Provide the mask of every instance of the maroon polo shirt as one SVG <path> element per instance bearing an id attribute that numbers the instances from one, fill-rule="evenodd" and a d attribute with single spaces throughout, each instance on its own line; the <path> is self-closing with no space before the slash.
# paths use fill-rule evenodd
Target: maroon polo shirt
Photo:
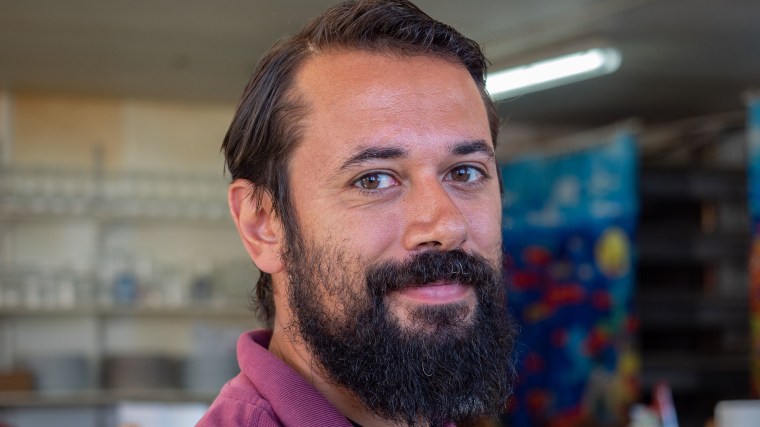
<path id="1" fill-rule="evenodd" d="M 297 427 L 352 427 L 352 424 L 309 383 L 290 367 L 267 350 L 271 337 L 271 330 L 258 330 L 245 333 L 239 338 L 237 346 L 237 355 L 241 373 L 227 383 L 199 422 L 195 427 L 265 427 L 274 426 Z"/>

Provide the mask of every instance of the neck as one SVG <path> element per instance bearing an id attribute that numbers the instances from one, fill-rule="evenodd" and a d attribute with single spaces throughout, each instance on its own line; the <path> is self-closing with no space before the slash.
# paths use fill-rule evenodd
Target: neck
<path id="1" fill-rule="evenodd" d="M 282 360 L 309 382 L 345 417 L 364 427 L 389 427 L 398 425 L 377 416 L 362 404 L 354 395 L 344 388 L 334 385 L 321 373 L 317 363 L 300 338 L 291 337 L 289 332 L 292 328 L 287 329 L 276 319 L 272 336 L 269 346 L 269 351 Z"/>

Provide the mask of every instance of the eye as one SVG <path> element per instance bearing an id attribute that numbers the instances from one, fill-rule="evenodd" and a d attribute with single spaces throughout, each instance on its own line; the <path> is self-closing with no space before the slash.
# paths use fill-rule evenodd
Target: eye
<path id="1" fill-rule="evenodd" d="M 396 180 L 388 174 L 376 172 L 374 173 L 366 174 L 355 181 L 354 186 L 367 190 L 378 190 L 390 187 L 396 184 Z"/>
<path id="2" fill-rule="evenodd" d="M 477 181 L 484 177 L 484 173 L 475 167 L 466 165 L 461 165 L 463 166 L 458 166 L 449 172 L 449 176 L 452 181 L 461 182 L 465 183 Z"/>

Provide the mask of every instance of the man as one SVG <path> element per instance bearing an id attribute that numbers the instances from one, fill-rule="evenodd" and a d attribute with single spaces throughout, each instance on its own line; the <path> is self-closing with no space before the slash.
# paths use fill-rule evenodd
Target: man
<path id="1" fill-rule="evenodd" d="M 498 414 L 510 393 L 513 373 L 509 358 L 514 334 L 506 315 L 501 270 L 501 213 L 500 186 L 494 150 L 499 121 L 484 85 L 486 62 L 478 45 L 404 0 L 359 0 L 336 5 L 308 24 L 300 33 L 274 46 L 260 62 L 249 83 L 222 147 L 233 180 L 228 193 L 231 213 L 248 254 L 262 272 L 256 291 L 261 313 L 272 329 L 243 334 L 237 345 L 241 374 L 225 385 L 199 426 L 329 426 L 452 425 Z"/>

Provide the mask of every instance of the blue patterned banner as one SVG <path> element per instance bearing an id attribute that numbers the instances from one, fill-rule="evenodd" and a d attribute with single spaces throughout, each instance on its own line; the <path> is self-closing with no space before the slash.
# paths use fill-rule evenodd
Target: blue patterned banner
<path id="1" fill-rule="evenodd" d="M 637 154 L 635 140 L 630 132 L 622 130 L 590 148 L 562 155 L 522 159 L 502 166 L 504 185 L 504 244 L 509 281 L 508 290 L 510 311 L 521 327 L 517 350 L 519 381 L 510 409 L 511 425 L 515 427 L 542 426 L 575 426 L 593 419 L 596 425 L 621 425 L 625 416 L 626 404 L 637 398 L 638 359 L 633 350 L 633 335 L 637 323 L 630 314 L 634 287 L 634 262 L 632 244 L 638 210 L 637 179 Z"/>
<path id="2" fill-rule="evenodd" d="M 760 397 L 760 98 L 755 97 L 749 104 L 748 125 L 749 160 L 748 171 L 749 204 L 752 223 L 752 242 L 750 258 L 750 296 L 749 300 L 752 341 L 751 359 L 752 391 L 755 397 Z"/>
<path id="3" fill-rule="evenodd" d="M 750 211 L 753 219 L 760 218 L 760 97 L 751 99 L 749 104 L 748 121 L 747 125 L 749 146 L 749 166 L 748 164 Z"/>

